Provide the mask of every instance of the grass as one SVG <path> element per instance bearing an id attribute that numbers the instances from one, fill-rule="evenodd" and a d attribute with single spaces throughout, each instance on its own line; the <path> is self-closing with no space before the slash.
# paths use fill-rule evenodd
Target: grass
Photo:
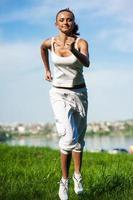
<path id="1" fill-rule="evenodd" d="M 17 146 L 13 147 L 1 144 L 0 147 L 0 199 L 3 200 L 58 200 L 58 191 L 60 176 L 60 154 L 58 150 L 53 150 L 48 148 L 38 147 L 19 147 Z M 133 155 L 126 154 L 122 154 L 112 155 L 105 153 L 93 153 L 85 152 L 84 155 L 82 168 L 83 182 L 85 190 L 83 195 L 79 196 L 75 195 L 73 189 L 73 183 L 72 178 L 70 180 L 70 200 L 133 200 Z M 70 178 L 72 177 L 73 171 L 73 162 L 70 169 Z"/>

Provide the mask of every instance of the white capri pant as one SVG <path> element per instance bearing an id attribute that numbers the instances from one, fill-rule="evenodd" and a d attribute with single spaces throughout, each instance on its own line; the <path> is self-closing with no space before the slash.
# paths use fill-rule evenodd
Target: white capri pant
<path id="1" fill-rule="evenodd" d="M 85 144 L 84 139 L 85 134 L 87 125 L 87 113 L 88 105 L 87 90 L 86 88 L 76 89 L 64 89 L 52 87 L 50 91 L 50 98 L 53 110 L 55 117 L 57 131 L 59 135 L 60 139 L 59 140 L 59 149 L 60 147 L 62 153 L 67 154 L 71 151 L 81 152 L 82 151 Z"/>

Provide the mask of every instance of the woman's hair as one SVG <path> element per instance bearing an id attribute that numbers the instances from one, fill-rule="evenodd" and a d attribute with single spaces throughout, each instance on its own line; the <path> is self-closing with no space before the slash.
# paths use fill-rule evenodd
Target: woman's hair
<path id="1" fill-rule="evenodd" d="M 58 12 L 56 15 L 56 22 L 57 20 L 58 15 L 62 12 L 68 12 L 72 14 L 74 21 L 75 19 L 74 13 L 68 8 L 64 8 L 66 9 L 62 9 L 59 11 Z M 80 35 L 80 33 L 78 33 L 79 27 L 77 26 L 79 25 L 74 22 L 74 27 L 72 33 L 76 35 Z"/>

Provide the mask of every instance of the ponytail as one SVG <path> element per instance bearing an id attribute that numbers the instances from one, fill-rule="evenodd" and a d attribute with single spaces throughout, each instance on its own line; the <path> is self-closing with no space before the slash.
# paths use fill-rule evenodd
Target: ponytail
<path id="1" fill-rule="evenodd" d="M 80 35 L 79 31 L 78 33 L 79 28 L 78 24 L 74 23 L 74 27 L 72 33 L 76 35 Z"/>

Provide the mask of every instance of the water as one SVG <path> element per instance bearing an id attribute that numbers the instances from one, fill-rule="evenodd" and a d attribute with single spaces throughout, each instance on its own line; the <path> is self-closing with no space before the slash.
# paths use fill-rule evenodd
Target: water
<path id="1" fill-rule="evenodd" d="M 123 148 L 129 150 L 129 148 L 132 144 L 133 146 L 133 138 L 131 135 L 130 137 L 124 136 L 105 136 L 97 137 L 99 136 L 95 136 L 91 137 L 86 137 L 85 140 L 86 144 L 85 145 L 85 150 L 89 150 L 87 151 L 94 150 L 100 150 L 102 149 L 107 150 L 111 150 L 114 148 Z M 38 136 L 20 136 L 7 141 L 6 142 L 7 144 L 15 146 L 14 145 L 24 146 L 22 145 L 31 146 L 50 147 L 54 149 L 58 149 L 58 139 L 57 137 L 51 138 L 42 137 Z"/>
<path id="2" fill-rule="evenodd" d="M 115 148 L 123 148 L 127 150 L 129 150 L 129 148 L 132 144 L 133 146 L 133 136 L 103 136 L 99 137 L 97 136 L 93 136 L 95 137 L 90 137 L 86 138 L 86 144 L 85 148 L 88 150 L 98 150 L 102 149 L 107 150 L 111 150 Z"/>

